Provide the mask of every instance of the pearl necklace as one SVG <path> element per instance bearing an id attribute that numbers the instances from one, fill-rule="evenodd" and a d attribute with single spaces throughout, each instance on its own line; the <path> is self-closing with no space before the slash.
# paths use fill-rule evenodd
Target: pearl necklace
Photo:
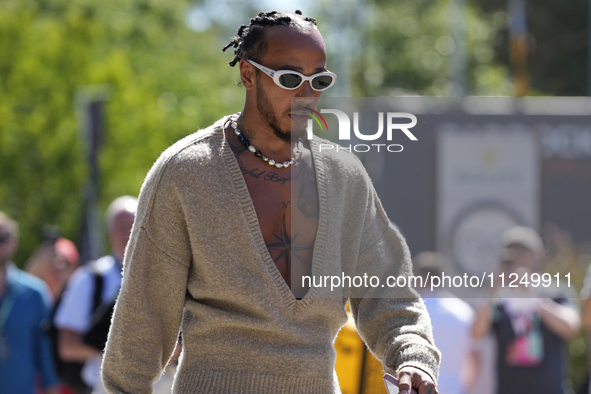
<path id="1" fill-rule="evenodd" d="M 265 156 L 249 142 L 239 129 L 237 123 L 237 117 L 230 117 L 230 124 L 234 132 L 246 148 L 271 166 L 275 166 L 277 168 L 287 168 L 291 165 L 299 165 L 297 160 L 301 157 L 303 145 L 299 140 L 297 144 L 293 149 L 294 155 L 291 160 L 282 162 L 278 162 Z"/>

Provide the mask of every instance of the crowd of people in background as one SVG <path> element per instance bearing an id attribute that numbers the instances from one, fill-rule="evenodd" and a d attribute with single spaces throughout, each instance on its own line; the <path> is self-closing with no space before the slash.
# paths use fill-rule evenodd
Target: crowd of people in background
<path id="1" fill-rule="evenodd" d="M 527 393 L 560 394 L 574 393 L 570 383 L 568 341 L 576 336 L 581 326 L 580 312 L 576 291 L 565 283 L 555 283 L 548 286 L 531 286 L 517 281 L 516 287 L 502 286 L 499 281 L 487 295 L 479 299 L 461 300 L 450 294 L 428 294 L 427 289 L 418 289 L 424 297 L 439 297 L 425 299 L 432 320 L 435 342 L 442 352 L 442 359 L 439 381 L 442 393 L 457 394 L 508 394 Z M 520 278 L 542 273 L 545 254 L 545 249 L 541 238 L 536 231 L 528 227 L 516 226 L 505 231 L 500 240 L 501 250 L 497 274 L 504 273 L 507 277 L 514 273 Z M 415 268 L 418 275 L 441 275 L 441 255 L 423 253 L 415 257 Z M 589 392 L 585 387 L 581 393 Z"/>
<path id="2" fill-rule="evenodd" d="M 114 200 L 106 211 L 106 229 L 111 253 L 94 261 L 82 264 L 75 243 L 56 235 L 48 236 L 23 265 L 22 271 L 11 260 L 18 247 L 18 223 L 0 210 L 0 386 L 5 394 L 46 394 L 106 393 L 100 379 L 102 352 L 107 338 L 111 315 L 121 285 L 122 262 L 137 206 L 137 200 L 129 195 Z M 424 300 L 431 317 L 435 342 L 442 354 L 438 389 L 441 394 L 535 393 L 561 394 L 574 393 L 569 378 L 568 341 L 578 334 L 582 326 L 591 331 L 591 264 L 581 294 L 580 304 L 572 286 L 522 287 L 515 289 L 495 287 L 488 298 L 462 300 L 443 288 L 433 291 L 426 287 L 416 288 Z M 498 272 L 525 274 L 542 273 L 545 256 L 545 247 L 539 234 L 531 228 L 517 226 L 506 231 L 502 236 Z M 442 256 L 434 252 L 422 252 L 413 257 L 416 276 L 441 275 Z M 170 392 L 174 373 L 174 359 L 155 386 L 155 393 Z M 582 387 L 578 393 L 591 393 L 590 388 Z"/>
<path id="3" fill-rule="evenodd" d="M 94 261 L 80 265 L 80 256 L 75 244 L 68 239 L 50 234 L 23 265 L 22 271 L 11 260 L 18 247 L 18 223 L 0 210 L 0 392 L 7 394 L 106 394 L 100 379 L 102 352 L 106 342 L 112 313 L 121 284 L 123 257 L 132 227 L 137 207 L 137 199 L 130 196 L 123 196 L 114 200 L 106 210 L 106 230 L 111 253 Z M 155 393 L 170 393 L 174 372 L 174 359 L 155 386 Z"/>

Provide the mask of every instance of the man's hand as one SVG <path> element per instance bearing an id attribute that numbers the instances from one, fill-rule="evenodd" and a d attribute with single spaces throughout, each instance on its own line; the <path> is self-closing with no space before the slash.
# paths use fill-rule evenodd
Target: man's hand
<path id="1" fill-rule="evenodd" d="M 432 379 L 428 374 L 421 370 L 413 367 L 404 367 L 399 370 L 397 378 L 399 381 L 400 394 L 410 394 L 412 386 L 419 394 L 439 394 L 435 387 L 435 384 Z"/>

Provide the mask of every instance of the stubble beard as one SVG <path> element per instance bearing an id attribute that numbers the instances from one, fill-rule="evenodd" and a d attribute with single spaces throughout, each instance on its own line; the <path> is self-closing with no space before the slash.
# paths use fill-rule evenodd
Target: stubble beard
<path id="1" fill-rule="evenodd" d="M 300 138 L 304 135 L 305 129 L 300 131 L 286 130 L 282 129 L 279 125 L 279 121 L 271 103 L 268 98 L 261 84 L 258 77 L 256 82 L 257 86 L 257 109 L 263 116 L 266 119 L 274 134 L 283 141 L 288 143 L 292 142 L 292 136 Z"/>

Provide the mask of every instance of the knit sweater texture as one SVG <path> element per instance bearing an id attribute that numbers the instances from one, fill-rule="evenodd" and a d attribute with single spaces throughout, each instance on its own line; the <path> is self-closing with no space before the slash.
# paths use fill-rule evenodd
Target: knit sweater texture
<path id="1" fill-rule="evenodd" d="M 436 380 L 440 355 L 433 343 L 430 321 L 423 302 L 411 288 L 398 288 L 394 298 L 368 298 L 324 297 L 320 288 L 312 287 L 302 300 L 296 299 L 279 272 L 264 242 L 254 207 L 240 168 L 223 132 L 226 117 L 209 127 L 178 141 L 161 155 L 149 173 L 142 187 L 137 214 L 125 255 L 122 288 L 116 305 L 102 366 L 104 386 L 112 393 L 149 393 L 172 354 L 181 328 L 183 347 L 172 393 L 295 393 L 299 394 L 340 393 L 334 367 L 336 356 L 333 343 L 339 330 L 346 322 L 345 304 L 349 300 L 359 333 L 374 355 L 383 362 L 385 371 L 394 374 L 403 366 L 415 366 Z M 312 275 L 322 275 L 342 266 L 361 274 L 365 266 L 381 264 L 387 274 L 410 274 L 412 270 L 408 248 L 402 236 L 387 218 L 366 172 L 359 160 L 348 152 L 319 152 L 318 145 L 322 140 L 315 137 L 311 142 L 319 199 L 319 221 L 313 253 Z"/>

